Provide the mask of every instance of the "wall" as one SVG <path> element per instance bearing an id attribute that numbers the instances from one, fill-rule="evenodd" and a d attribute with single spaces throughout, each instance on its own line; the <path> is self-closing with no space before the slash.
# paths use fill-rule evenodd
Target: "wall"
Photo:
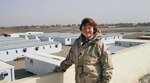
<path id="1" fill-rule="evenodd" d="M 74 66 L 72 66 L 64 73 L 55 73 L 53 72 L 45 75 L 35 76 L 25 78 L 17 80 L 13 82 L 5 81 L 0 81 L 0 83 L 75 83 L 75 82 L 74 78 L 75 80 L 74 76 L 75 76 L 74 70 Z"/>
<path id="2" fill-rule="evenodd" d="M 150 73 L 150 42 L 149 44 L 145 44 L 133 47 L 126 49 L 123 50 L 115 54 L 114 55 L 112 59 L 113 61 L 114 66 L 113 77 L 111 81 L 111 83 L 138 83 L 138 79 L 147 74 L 148 73 Z"/>

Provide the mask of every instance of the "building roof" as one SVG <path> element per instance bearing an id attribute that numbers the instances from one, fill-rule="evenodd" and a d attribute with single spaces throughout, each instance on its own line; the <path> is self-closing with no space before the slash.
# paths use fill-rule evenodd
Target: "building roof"
<path id="1" fill-rule="evenodd" d="M 8 64 L 0 60 L 0 64 L 1 68 L 0 66 L 0 72 L 2 70 L 14 68 L 14 66 Z"/>
<path id="2" fill-rule="evenodd" d="M 23 40 L 23 38 L 11 37 L 0 37 L 0 42 L 7 41 L 19 40 Z"/>
<path id="3" fill-rule="evenodd" d="M 102 37 L 112 37 L 119 36 L 123 36 L 119 33 L 109 33 L 107 34 L 103 34 Z"/>
<path id="4" fill-rule="evenodd" d="M 39 42 L 41 41 L 38 42 L 32 41 L 30 42 L 26 42 L 18 43 L 7 45 L 0 45 L 0 51 L 5 50 L 16 49 L 21 48 L 25 48 L 38 46 L 49 45 L 56 44 L 60 44 L 60 42 L 52 41 Z"/>
<path id="5" fill-rule="evenodd" d="M 124 49 L 128 47 L 124 47 L 112 45 L 108 45 L 108 47 L 111 53 L 116 53 L 116 52 Z"/>
<path id="6" fill-rule="evenodd" d="M 6 45 L 13 44 L 17 44 L 27 42 L 41 42 L 39 41 L 34 39 L 30 40 L 22 39 L 24 38 L 20 38 L 18 39 L 10 40 L 4 41 L 0 41 L 0 45 Z"/>
<path id="7" fill-rule="evenodd" d="M 81 34 L 79 33 L 63 33 L 53 32 L 55 33 L 50 33 L 38 34 L 31 34 L 34 36 L 40 36 L 53 37 L 76 37 L 77 35 L 77 37 Z M 27 36 L 30 36 L 28 33 Z"/>
<path id="8" fill-rule="evenodd" d="M 29 56 L 25 56 L 27 57 L 38 60 L 44 62 L 53 64 L 57 65 L 61 65 L 60 64 L 65 58 L 54 55 L 42 53 L 33 53 L 33 54 Z"/>
<path id="9" fill-rule="evenodd" d="M 142 43 L 146 43 L 150 42 L 150 40 L 145 40 L 133 39 L 118 39 L 115 41 L 122 42 L 133 42 Z"/>

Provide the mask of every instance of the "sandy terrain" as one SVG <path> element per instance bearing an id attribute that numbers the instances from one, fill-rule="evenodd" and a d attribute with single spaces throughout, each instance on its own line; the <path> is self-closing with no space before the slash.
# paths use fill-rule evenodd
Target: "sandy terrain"
<path id="1" fill-rule="evenodd" d="M 51 27 L 47 28 L 0 28 L 0 34 L 5 33 L 10 33 L 25 32 L 33 31 L 48 32 L 80 32 L 79 27 Z M 107 33 L 122 32 L 150 32 L 150 27 L 123 27 L 121 28 L 100 28 L 103 33 Z"/>

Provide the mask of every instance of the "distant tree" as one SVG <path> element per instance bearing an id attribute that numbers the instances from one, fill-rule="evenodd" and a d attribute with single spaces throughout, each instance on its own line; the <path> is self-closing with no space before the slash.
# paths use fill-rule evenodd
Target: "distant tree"
<path id="1" fill-rule="evenodd" d="M 142 23 L 139 23 L 136 25 L 141 26 L 150 26 L 150 22 L 144 23 L 146 22 Z"/>
<path id="2" fill-rule="evenodd" d="M 65 27 L 71 27 L 71 24 L 69 24 Z"/>

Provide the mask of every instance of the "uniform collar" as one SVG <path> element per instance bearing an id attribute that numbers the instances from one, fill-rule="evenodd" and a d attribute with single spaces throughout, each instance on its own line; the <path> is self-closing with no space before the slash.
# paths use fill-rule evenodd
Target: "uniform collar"
<path id="1" fill-rule="evenodd" d="M 94 36 L 88 39 L 86 38 L 85 37 L 81 32 L 81 35 L 79 37 L 80 45 L 82 46 L 87 45 L 85 46 L 90 45 L 97 42 L 97 41 L 101 40 L 102 36 L 100 33 L 96 33 L 93 35 Z"/>

